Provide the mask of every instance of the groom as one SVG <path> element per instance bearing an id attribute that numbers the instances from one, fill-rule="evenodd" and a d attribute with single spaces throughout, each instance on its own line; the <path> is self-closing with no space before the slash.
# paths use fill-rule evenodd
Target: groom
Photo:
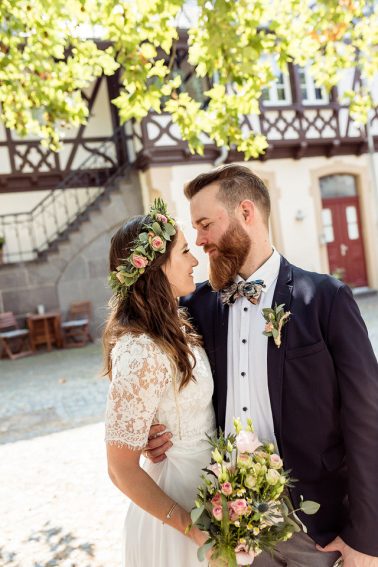
<path id="1" fill-rule="evenodd" d="M 378 365 L 357 306 L 348 287 L 334 278 L 305 271 L 290 264 L 273 249 L 269 237 L 270 198 L 264 183 L 245 166 L 229 165 L 198 176 L 186 186 L 185 193 L 190 202 L 192 221 L 197 233 L 197 242 L 210 256 L 210 281 L 198 285 L 196 291 L 183 301 L 204 341 L 214 376 L 214 405 L 218 426 L 231 430 L 233 416 L 252 417 L 260 439 L 275 440 L 287 469 L 291 469 L 293 477 L 299 479 L 291 493 L 294 506 L 298 507 L 300 494 L 321 504 L 317 515 L 302 517 L 311 538 L 302 534 L 279 546 L 273 557 L 263 554 L 255 560 L 256 566 L 330 567 L 341 552 L 345 567 L 378 567 Z M 263 334 L 267 327 L 261 309 L 281 305 L 290 315 L 280 334 L 281 346 Z M 157 438 L 153 429 L 148 449 L 153 460 L 159 461 L 169 442 L 167 433 Z M 315 546 L 312 540 L 325 547 Z"/>

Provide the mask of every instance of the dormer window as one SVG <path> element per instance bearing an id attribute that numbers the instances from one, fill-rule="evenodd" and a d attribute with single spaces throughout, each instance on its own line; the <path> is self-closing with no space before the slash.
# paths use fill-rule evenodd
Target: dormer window
<path id="1" fill-rule="evenodd" d="M 299 81 L 300 87 L 300 91 L 303 104 L 314 105 L 323 104 L 327 104 L 329 101 L 328 95 L 323 87 L 318 87 L 315 83 L 313 78 L 310 74 L 307 68 L 298 68 Z"/>

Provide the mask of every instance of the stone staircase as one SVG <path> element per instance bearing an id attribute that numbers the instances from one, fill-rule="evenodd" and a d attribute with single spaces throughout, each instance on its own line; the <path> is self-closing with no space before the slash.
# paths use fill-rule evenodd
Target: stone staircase
<path id="1" fill-rule="evenodd" d="M 59 308 L 64 314 L 71 302 L 90 300 L 95 310 L 91 330 L 94 336 L 98 336 L 106 316 L 106 305 L 110 295 L 107 283 L 108 261 L 108 253 L 111 235 L 120 224 L 130 217 L 143 212 L 142 196 L 138 173 L 129 166 L 113 180 L 111 187 L 102 193 L 59 234 L 35 259 L 25 262 L 2 264 L 0 268 L 0 311 L 12 311 L 21 318 L 26 312 L 35 312 L 37 305 L 43 304 L 46 310 Z"/>

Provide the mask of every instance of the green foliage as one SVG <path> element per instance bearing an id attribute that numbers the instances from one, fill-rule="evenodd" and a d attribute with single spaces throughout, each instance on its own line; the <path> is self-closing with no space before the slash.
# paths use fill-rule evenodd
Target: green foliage
<path id="1" fill-rule="evenodd" d="M 170 113 L 192 152 L 203 153 L 203 141 L 207 136 L 219 146 L 234 146 L 248 158 L 257 156 L 268 147 L 264 135 L 241 128 L 244 115 L 259 113 L 259 101 L 263 90 L 274 82 L 276 66 L 286 73 L 288 62 L 308 67 L 317 84 L 328 90 L 337 83 L 345 70 L 358 66 L 361 72 L 361 83 L 345 95 L 345 101 L 350 104 L 352 117 L 359 122 L 366 122 L 369 108 L 373 105 L 371 95 L 372 81 L 378 67 L 378 7 L 373 0 L 276 0 L 198 0 L 198 20 L 189 31 L 189 59 L 198 78 L 209 76 L 213 86 L 205 93 L 209 102 L 206 107 L 182 90 L 181 79 L 173 67 L 177 38 L 176 19 L 186 0 L 2 0 L 0 6 L 0 117 L 8 127 L 23 135 L 34 133 L 53 149 L 57 149 L 65 127 L 84 123 L 88 118 L 88 108 L 82 92 L 101 73 L 112 75 L 120 68 L 121 93 L 113 102 L 118 108 L 122 122 L 134 118 L 140 121 L 150 111 Z M 104 51 L 86 37 L 93 25 L 101 30 L 101 38 L 111 43 Z"/>

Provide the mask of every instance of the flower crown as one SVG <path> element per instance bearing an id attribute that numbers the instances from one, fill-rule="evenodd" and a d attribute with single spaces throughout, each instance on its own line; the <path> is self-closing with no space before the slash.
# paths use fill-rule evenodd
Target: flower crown
<path id="1" fill-rule="evenodd" d="M 130 288 L 145 271 L 146 267 L 152 263 L 159 254 L 164 254 L 166 250 L 166 244 L 176 233 L 175 220 L 167 214 L 167 205 L 160 197 L 154 200 L 149 212 L 152 222 L 149 224 L 143 224 L 142 231 L 134 242 L 129 256 L 113 271 L 109 275 L 109 284 L 115 294 L 125 298 L 128 293 Z"/>

